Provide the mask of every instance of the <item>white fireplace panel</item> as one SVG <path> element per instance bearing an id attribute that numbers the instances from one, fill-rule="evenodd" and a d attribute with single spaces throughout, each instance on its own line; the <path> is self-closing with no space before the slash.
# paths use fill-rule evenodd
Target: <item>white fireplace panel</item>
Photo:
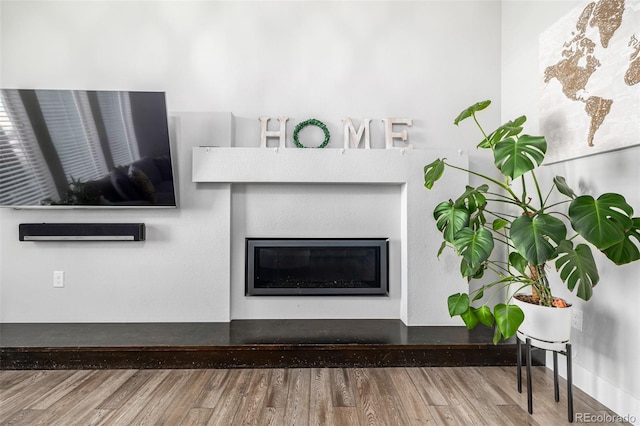
<path id="1" fill-rule="evenodd" d="M 467 284 L 458 274 L 459 263 L 454 254 L 444 253 L 439 260 L 436 256 L 442 238 L 434 224 L 432 212 L 437 202 L 458 196 L 450 188 L 462 188 L 469 181 L 466 174 L 449 169 L 433 191 L 424 188 L 423 167 L 435 159 L 445 157 L 462 168 L 468 166 L 468 156 L 455 150 L 407 149 L 311 149 L 287 148 L 195 147 L 193 151 L 193 182 L 232 183 L 231 218 L 231 318 L 399 318 L 409 325 L 460 325 L 448 315 L 446 303 L 448 295 L 464 289 Z M 314 297 L 312 301 L 279 301 L 277 297 L 267 303 L 260 298 L 255 303 L 244 296 L 244 240 L 245 236 L 258 237 L 390 237 L 390 298 L 367 297 L 359 301 L 353 298 Z"/>
<path id="2" fill-rule="evenodd" d="M 231 319 L 331 318 L 373 318 L 400 319 L 401 295 L 400 254 L 400 186 L 313 184 L 238 184 L 232 186 L 231 211 Z M 324 238 L 389 238 L 389 271 L 390 293 L 386 296 L 245 296 L 245 237 Z"/>

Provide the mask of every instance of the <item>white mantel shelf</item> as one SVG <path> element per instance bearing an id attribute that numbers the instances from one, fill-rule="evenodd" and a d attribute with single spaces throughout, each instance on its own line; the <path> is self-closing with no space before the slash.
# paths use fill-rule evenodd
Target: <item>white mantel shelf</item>
<path id="1" fill-rule="evenodd" d="M 243 183 L 316 183 L 371 184 L 403 184 L 411 180 L 422 181 L 424 166 L 443 154 L 442 151 L 422 149 L 347 149 L 255 148 L 233 147 L 194 147 L 193 152 L 193 173 L 192 177 L 194 182 Z M 458 158 L 458 153 L 448 153 Z"/>
<path id="2" fill-rule="evenodd" d="M 424 189 L 424 167 L 438 157 L 445 157 L 465 168 L 468 164 L 468 157 L 453 150 L 433 149 L 329 149 L 218 147 L 194 147 L 192 180 L 197 183 L 244 184 L 343 184 L 398 185 L 400 189 L 400 241 L 396 242 L 400 247 L 400 292 L 400 319 L 408 325 L 451 325 L 452 321 L 444 303 L 424 303 L 428 300 L 446 300 L 448 295 L 465 288 L 466 283 L 451 273 L 452 264 L 435 258 L 442 237 L 430 218 L 436 203 L 460 195 L 452 192 L 459 191 L 468 183 L 467 175 L 449 169 L 433 190 Z"/>

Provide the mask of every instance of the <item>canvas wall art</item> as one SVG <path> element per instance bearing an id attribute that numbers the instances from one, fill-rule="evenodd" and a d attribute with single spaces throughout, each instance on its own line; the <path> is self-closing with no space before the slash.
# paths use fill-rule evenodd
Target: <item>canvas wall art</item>
<path id="1" fill-rule="evenodd" d="M 548 146 L 546 160 L 547 164 L 584 156 L 640 145 L 640 0 L 598 0 L 574 9 L 539 36 L 541 86 L 540 109 L 540 131 L 547 138 Z"/>

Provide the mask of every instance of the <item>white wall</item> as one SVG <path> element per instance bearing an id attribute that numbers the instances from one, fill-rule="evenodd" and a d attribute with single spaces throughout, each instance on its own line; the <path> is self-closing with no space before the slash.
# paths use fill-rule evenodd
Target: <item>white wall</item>
<path id="1" fill-rule="evenodd" d="M 583 332 L 573 330 L 572 339 L 574 354 L 574 378 L 576 385 L 623 416 L 632 415 L 640 422 L 640 384 L 637 357 L 640 346 L 640 312 L 638 308 L 640 289 L 638 282 L 640 262 L 616 268 L 603 256 L 597 257 L 601 279 L 591 300 L 585 303 L 567 292 L 557 276 L 552 284 L 557 293 L 568 298 L 584 315 Z M 538 109 L 539 89 L 541 82 L 538 59 L 538 35 L 575 7 L 584 7 L 588 2 L 576 1 L 541 2 L 537 1 L 504 2 L 502 9 L 502 53 L 503 57 L 502 80 L 502 113 L 504 121 L 525 113 L 529 119 L 529 131 L 533 134 L 538 131 Z M 600 194 L 606 192 L 621 192 L 635 209 L 635 216 L 640 215 L 640 194 L 638 187 L 640 180 L 640 146 L 626 150 L 577 159 L 545 167 L 541 178 L 548 181 L 555 175 L 564 176 L 572 188 L 580 193 Z"/>
<path id="2" fill-rule="evenodd" d="M 220 134 L 213 124 L 226 121 L 213 114 L 191 113 L 172 118 L 172 138 L 181 142 L 173 151 L 180 175 L 178 181 L 179 209 L 105 211 L 101 210 L 0 210 L 2 258 L 2 320 L 8 322 L 91 322 L 114 321 L 118 322 L 173 321 L 227 321 L 229 314 L 228 304 L 220 303 L 220 295 L 229 293 L 228 286 L 215 287 L 219 280 L 229 282 L 228 257 L 229 233 L 225 227 L 212 226 L 210 220 L 229 222 L 229 209 L 218 210 L 212 215 L 216 205 L 229 203 L 230 191 L 228 185 L 211 185 L 200 189 L 190 181 L 191 147 L 207 143 L 212 134 Z M 18 224 L 25 222 L 74 222 L 145 222 L 147 227 L 147 240 L 143 242 L 18 242 Z M 52 288 L 52 270 L 65 270 L 65 288 Z"/>
<path id="3" fill-rule="evenodd" d="M 460 110 L 478 100 L 492 97 L 498 105 L 487 115 L 497 123 L 499 114 L 500 74 L 500 2 L 384 2 L 343 2 L 105 1 L 2 1 L 0 23 L 0 83 L 1 87 L 166 90 L 170 111 L 229 111 L 235 115 L 236 146 L 258 146 L 258 115 L 290 116 L 289 146 L 294 125 L 312 116 L 325 122 L 332 134 L 331 148 L 341 148 L 341 117 L 365 118 L 405 117 L 414 119 L 409 141 L 417 148 L 439 148 L 468 150 L 472 161 L 477 137 L 471 128 L 455 128 L 451 122 Z M 190 150 L 194 145 L 229 144 L 228 127 L 218 122 L 219 115 L 181 114 L 175 140 L 178 163 L 180 209 L 171 211 L 0 211 L 1 321 L 10 322 L 226 321 L 231 318 L 229 202 L 229 185 L 191 183 Z M 107 243 L 60 244 L 20 243 L 17 239 L 18 222 L 139 221 L 148 223 L 148 240 L 143 243 Z M 374 205 L 398 198 L 397 193 L 365 194 L 359 214 L 368 213 Z M 65 270 L 68 285 L 63 289 L 52 289 L 52 270 Z M 446 301 L 436 297 L 411 302 L 444 311 Z M 379 121 L 372 124 L 373 145 L 380 149 L 383 135 Z M 425 240 L 423 256 L 435 256 L 439 243 Z M 431 210 L 425 205 L 424 220 L 431 220 Z M 386 219 L 399 213 L 383 208 Z M 396 315 L 393 306 L 380 314 Z M 360 317 L 372 317 L 369 312 L 359 312 Z M 452 281 L 460 279 L 452 269 Z M 435 323 L 451 323 L 446 317 Z M 429 281 L 425 286 L 443 285 Z"/>

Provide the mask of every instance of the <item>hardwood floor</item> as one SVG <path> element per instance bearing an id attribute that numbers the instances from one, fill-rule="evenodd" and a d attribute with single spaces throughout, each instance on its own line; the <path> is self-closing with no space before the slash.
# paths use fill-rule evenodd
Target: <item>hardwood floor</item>
<path id="1" fill-rule="evenodd" d="M 205 425 L 409 425 L 553 425 L 567 423 L 566 383 L 561 381 L 560 403 L 553 400 L 553 377 L 546 367 L 533 367 L 534 413 L 531 417 L 527 412 L 526 393 L 520 394 L 516 391 L 516 367 L 428 367 L 360 368 L 156 370 L 0 370 L 0 424 L 5 425 Z M 611 414 L 604 406 L 574 387 L 574 405 L 576 413 Z"/>

